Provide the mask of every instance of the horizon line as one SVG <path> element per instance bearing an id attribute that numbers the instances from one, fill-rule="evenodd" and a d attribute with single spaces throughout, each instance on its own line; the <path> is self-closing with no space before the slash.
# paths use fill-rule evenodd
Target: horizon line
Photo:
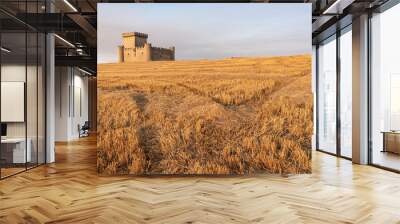
<path id="1" fill-rule="evenodd" d="M 147 62 L 141 61 L 121 62 L 107 62 L 101 63 L 97 62 L 97 65 L 112 64 L 131 64 L 138 63 L 157 62 L 181 62 L 200 61 L 217 61 L 221 60 L 238 59 L 253 59 L 270 58 L 287 57 L 291 57 L 308 56 L 312 56 L 312 52 L 308 53 L 301 54 L 285 55 L 280 55 L 260 56 L 235 56 L 222 58 L 208 59 L 210 58 L 196 59 L 183 59 L 171 61 L 165 61 L 161 60 L 157 61 L 145 61 Z"/>

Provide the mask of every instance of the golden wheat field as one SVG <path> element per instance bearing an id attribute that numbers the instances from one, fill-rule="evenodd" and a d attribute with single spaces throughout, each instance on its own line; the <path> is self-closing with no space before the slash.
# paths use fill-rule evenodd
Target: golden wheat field
<path id="1" fill-rule="evenodd" d="M 98 173 L 111 175 L 116 174 L 228 174 L 275 173 L 286 174 L 311 172 L 312 98 L 311 89 L 311 56 L 307 55 L 296 56 L 261 58 L 234 58 L 218 60 L 138 62 L 115 64 L 99 64 L 98 70 Z"/>

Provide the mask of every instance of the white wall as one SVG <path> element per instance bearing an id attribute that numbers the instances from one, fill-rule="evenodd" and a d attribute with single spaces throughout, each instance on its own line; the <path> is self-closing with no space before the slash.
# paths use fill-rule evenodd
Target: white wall
<path id="1" fill-rule="evenodd" d="M 55 114 L 54 112 L 55 118 L 55 141 L 68 141 L 69 125 L 68 123 L 69 119 L 69 97 L 68 92 L 69 94 L 70 78 L 70 69 L 67 67 L 56 67 L 55 70 Z"/>
<path id="2" fill-rule="evenodd" d="M 67 141 L 79 138 L 78 125 L 83 125 L 88 119 L 88 78 L 81 72 L 78 69 L 70 67 L 56 67 L 56 80 L 55 84 L 56 88 L 55 95 L 55 141 Z"/>
<path id="3" fill-rule="evenodd" d="M 71 131 L 71 135 L 75 137 L 79 137 L 78 127 L 77 129 L 78 124 L 83 125 L 85 121 L 88 121 L 88 78 L 80 75 L 83 73 L 79 73 L 79 75 L 74 74 L 74 92 L 75 95 L 73 97 L 75 101 L 75 106 L 71 109 L 76 111 L 73 114 L 73 118 L 71 121 L 72 130 Z"/>
<path id="4" fill-rule="evenodd" d="M 1 108 L 5 108 L 1 110 L 1 122 L 24 122 L 25 120 L 24 116 L 25 108 L 25 82 L 7 82 L 1 81 Z M 36 108 L 36 105 L 33 106 Z"/>
<path id="5" fill-rule="evenodd" d="M 20 81 L 25 82 L 25 77 L 26 73 L 25 68 L 26 70 L 25 64 L 21 65 L 15 64 L 3 64 L 1 67 L 1 77 L 2 81 Z"/>

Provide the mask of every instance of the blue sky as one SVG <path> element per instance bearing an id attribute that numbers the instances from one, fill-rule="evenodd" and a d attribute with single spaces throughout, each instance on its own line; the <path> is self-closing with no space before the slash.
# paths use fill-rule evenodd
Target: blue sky
<path id="1" fill-rule="evenodd" d="M 98 63 L 117 62 L 117 46 L 123 43 L 121 33 L 135 31 L 149 34 L 148 41 L 154 46 L 163 47 L 176 46 L 176 60 L 207 59 L 216 59 L 232 57 L 245 57 L 287 55 L 311 53 L 311 4 L 269 4 L 259 3 L 227 4 L 170 4 L 144 3 L 140 4 L 124 3 L 98 3 Z"/>

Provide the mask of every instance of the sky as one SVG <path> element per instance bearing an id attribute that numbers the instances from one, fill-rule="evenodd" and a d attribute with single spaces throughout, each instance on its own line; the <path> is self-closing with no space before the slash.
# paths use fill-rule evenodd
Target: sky
<path id="1" fill-rule="evenodd" d="M 122 32 L 140 32 L 149 34 L 148 42 L 157 47 L 165 47 L 176 46 L 176 60 L 215 59 L 234 57 L 246 57 L 269 56 L 304 54 L 311 53 L 311 4 L 279 4 L 253 3 L 193 4 L 121 3 L 98 3 L 98 63 L 106 63 L 117 62 L 117 46 L 122 44 Z"/>

